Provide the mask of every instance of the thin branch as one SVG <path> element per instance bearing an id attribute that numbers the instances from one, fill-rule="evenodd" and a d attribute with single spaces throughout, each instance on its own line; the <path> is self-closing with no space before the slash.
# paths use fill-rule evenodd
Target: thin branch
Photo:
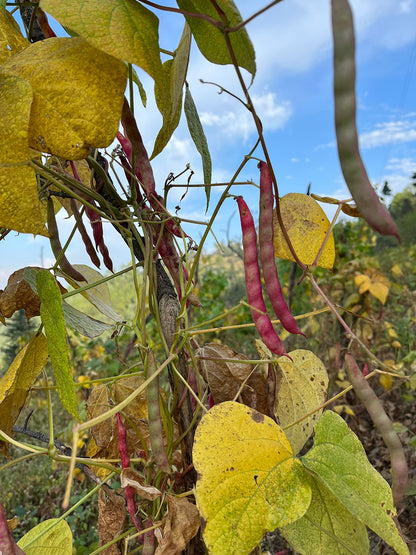
<path id="1" fill-rule="evenodd" d="M 225 32 L 230 33 L 235 32 L 246 26 L 247 24 L 266 11 L 275 5 L 281 2 L 283 0 L 273 0 L 273 1 L 268 4 L 268 5 L 256 12 L 251 16 L 237 25 L 236 26 L 225 29 Z"/>
<path id="2" fill-rule="evenodd" d="M 178 8 L 163 6 L 155 3 L 149 0 L 141 0 L 141 3 L 148 5 L 154 8 L 159 10 L 171 12 L 181 14 L 186 17 L 190 17 L 202 19 L 206 21 L 216 27 L 222 27 L 222 23 L 216 20 L 205 14 L 199 13 L 190 12 Z"/>

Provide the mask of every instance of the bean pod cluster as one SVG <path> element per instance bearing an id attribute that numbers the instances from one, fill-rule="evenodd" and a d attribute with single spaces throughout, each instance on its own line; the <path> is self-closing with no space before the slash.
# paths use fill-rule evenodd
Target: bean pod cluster
<path id="1" fill-rule="evenodd" d="M 245 276 L 247 299 L 250 306 L 251 314 L 257 330 L 265 345 L 269 348 L 271 352 L 280 356 L 287 354 L 280 339 L 274 328 L 266 308 L 262 289 L 257 242 L 257 235 L 253 217 L 243 197 L 239 196 L 236 200 L 238 205 L 242 230 Z M 274 201 L 271 176 L 266 162 L 260 162 L 260 198 L 259 221 L 259 236 L 260 258 L 266 290 L 275 314 L 287 331 L 294 334 L 302 334 L 298 327 L 294 318 L 291 314 L 282 292 L 279 281 L 275 262 L 273 240 L 273 207 Z"/>

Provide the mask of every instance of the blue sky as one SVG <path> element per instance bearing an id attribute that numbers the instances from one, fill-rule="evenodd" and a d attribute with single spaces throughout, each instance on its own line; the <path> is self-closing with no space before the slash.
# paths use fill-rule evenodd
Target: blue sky
<path id="1" fill-rule="evenodd" d="M 256 51 L 257 75 L 250 90 L 264 126 L 266 140 L 279 183 L 281 196 L 289 192 L 305 193 L 309 182 L 314 193 L 342 198 L 348 197 L 337 158 L 333 120 L 332 81 L 332 50 L 330 26 L 330 4 L 328 0 L 286 0 L 251 22 L 247 28 Z M 387 179 L 393 192 L 403 190 L 416 166 L 416 0 L 352 0 L 352 5 L 356 24 L 358 124 L 362 154 L 371 182 L 381 184 Z M 250 115 L 239 102 L 210 85 L 203 85 L 198 80 L 213 81 L 242 97 L 232 66 L 215 66 L 204 60 L 193 43 L 188 81 L 205 129 L 213 161 L 213 181 L 226 182 L 255 142 L 256 132 Z M 29 265 L 51 264 L 52 258 L 47 240 L 11 233 L 0 245 L 0 288 L 13 270 Z M 192 183 L 202 183 L 201 165 L 183 118 L 170 144 L 153 162 L 159 192 L 169 172 L 180 173 L 189 162 L 195 172 Z M 140 73 L 150 101 L 145 109 L 137 103 L 137 120 L 149 153 L 162 122 L 152 100 L 153 82 L 145 74 Z M 204 188 L 192 189 L 181 203 L 180 216 L 194 220 L 207 220 L 219 197 L 222 188 L 213 188 L 209 214 L 205 214 Z M 241 236 L 234 200 L 227 199 L 214 226 L 219 239 L 225 241 L 227 227 L 231 216 L 230 237 L 237 240 Z M 182 16 L 166 17 L 161 11 L 161 46 L 171 50 L 175 48 L 182 30 Z M 129 262 L 129 252 L 109 226 L 105 226 L 106 240 L 117 270 Z M 236 186 L 233 192 L 243 194 L 256 216 L 258 203 L 258 191 L 254 186 Z M 89 263 L 78 239 L 69 249 L 68 256 L 72 263 Z M 267 3 L 237 0 L 236 4 L 245 18 Z M 257 161 L 250 161 L 240 177 L 258 182 Z M 61 213 L 59 217 L 63 241 L 73 225 Z M 171 191 L 169 199 L 172 210 L 177 204 L 185 189 Z M 185 229 L 198 242 L 204 227 L 193 225 Z M 207 247 L 214 246 L 211 238 Z M 164 5 L 175 5 L 171 0 Z"/>

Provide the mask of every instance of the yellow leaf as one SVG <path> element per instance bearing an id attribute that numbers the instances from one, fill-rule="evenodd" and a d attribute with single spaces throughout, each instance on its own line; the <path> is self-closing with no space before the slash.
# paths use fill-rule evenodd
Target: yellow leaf
<path id="1" fill-rule="evenodd" d="M 11 76 L 0 75 L 0 142 L 1 146 L 0 163 L 0 227 L 13 229 L 19 232 L 38 234 L 49 236 L 45 226 L 46 212 L 38 199 L 37 184 L 34 170 L 27 165 L 31 157 L 28 145 L 28 131 L 30 114 L 33 96 L 32 87 L 27 80 Z"/>
<path id="2" fill-rule="evenodd" d="M 362 294 L 366 292 L 370 289 L 371 281 L 368 275 L 360 274 L 356 276 L 355 276 L 354 280 L 356 285 L 358 288 L 359 294 Z"/>
<path id="3" fill-rule="evenodd" d="M 135 0 L 90 0 L 86 2 L 82 0 L 71 0 L 71 2 L 63 2 L 59 0 L 42 0 L 41 8 L 48 12 L 62 24 L 68 27 L 84 38 L 95 47 L 119 59 L 139 66 L 157 81 L 162 75 L 162 64 L 160 58 L 158 31 L 159 20 L 154 13 Z"/>
<path id="4" fill-rule="evenodd" d="M 397 277 L 399 277 L 403 276 L 403 273 L 400 266 L 397 264 L 395 264 L 391 269 L 393 275 Z"/>
<path id="5" fill-rule="evenodd" d="M 393 348 L 399 349 L 403 346 L 402 345 L 399 341 L 396 340 L 391 343 L 391 344 Z"/>
<path id="6" fill-rule="evenodd" d="M 17 544 L 23 550 L 26 555 L 72 555 L 73 551 L 72 546 L 73 541 L 71 529 L 66 521 L 57 518 L 45 520 L 33 528 L 20 539 Z"/>
<path id="7" fill-rule="evenodd" d="M 23 78 L 30 82 L 33 92 L 33 101 L 31 109 L 29 129 L 29 146 L 39 151 L 46 152 L 71 160 L 86 158 L 90 153 L 90 149 L 108 146 L 113 140 L 117 132 L 122 108 L 127 76 L 127 69 L 124 63 L 92 46 L 81 37 L 75 38 L 54 38 L 34 43 L 8 60 L 1 68 L 1 73 Z M 27 126 L 19 126 L 18 130 L 27 131 Z"/>
<path id="8" fill-rule="evenodd" d="M 0 12 L 0 66 L 9 58 L 21 50 L 30 45 L 30 42 L 23 36 L 17 23 L 12 16 L 7 10 L 2 9 Z"/>
<path id="9" fill-rule="evenodd" d="M 1 429 L 9 435 L 12 435 L 13 426 L 17 419 L 24 404 L 29 390 L 46 364 L 48 357 L 47 341 L 43 333 L 33 337 L 25 347 L 20 351 L 3 377 L 0 382 L 0 415 Z M 3 452 L 7 453 L 7 444 L 1 443 Z"/>
<path id="10" fill-rule="evenodd" d="M 388 329 L 388 334 L 390 338 L 398 339 L 398 336 L 394 328 L 390 327 Z"/>
<path id="11" fill-rule="evenodd" d="M 371 286 L 370 284 L 369 292 L 383 304 L 385 304 L 389 291 L 389 282 L 382 274 L 378 273 L 372 279 Z"/>
<path id="12" fill-rule="evenodd" d="M 288 353 L 292 360 L 286 357 L 282 357 L 278 359 L 276 386 L 275 413 L 277 420 L 282 428 L 286 428 L 295 421 L 309 413 L 321 405 L 326 399 L 328 384 L 328 375 L 324 365 L 319 358 L 310 351 L 300 349 Z M 312 433 L 316 422 L 323 411 L 319 410 L 297 424 L 288 428 L 285 432 L 295 453 L 299 452 Z"/>
<path id="13" fill-rule="evenodd" d="M 280 209 L 283 222 L 291 242 L 301 262 L 310 266 L 314 261 L 324 240 L 330 225 L 329 221 L 319 204 L 308 195 L 296 193 L 289 193 L 280 199 Z M 280 258 L 294 261 L 279 224 L 275 213 L 274 216 L 274 239 L 275 255 Z M 335 260 L 335 249 L 332 231 L 316 265 L 321 267 L 331 269 Z"/>
<path id="14" fill-rule="evenodd" d="M 205 523 L 204 539 L 210 553 L 231 555 L 249 553 L 260 541 L 264 533 L 286 525 L 300 518 L 307 510 L 311 497 L 311 490 L 300 461 L 294 457 L 290 443 L 281 428 L 270 418 L 244 405 L 230 401 L 214 406 L 202 419 L 196 431 L 193 453 L 193 461 L 199 477 L 196 486 L 196 502 Z"/>
<path id="15" fill-rule="evenodd" d="M 381 374 L 379 380 L 380 383 L 384 388 L 387 391 L 391 389 L 393 382 L 393 378 L 391 375 L 385 374 Z"/>
<path id="16" fill-rule="evenodd" d="M 386 301 L 390 286 L 388 279 L 380 272 L 377 270 L 368 270 L 368 273 L 364 274 L 359 274 L 354 278 L 360 294 L 362 294 L 368 291 L 372 295 L 379 300 L 384 304 Z"/>

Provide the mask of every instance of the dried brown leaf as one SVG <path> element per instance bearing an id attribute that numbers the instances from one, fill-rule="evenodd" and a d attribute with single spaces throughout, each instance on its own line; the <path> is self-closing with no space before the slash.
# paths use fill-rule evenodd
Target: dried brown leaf
<path id="1" fill-rule="evenodd" d="M 10 275 L 7 285 L 4 291 L 0 290 L 0 320 L 4 323 L 4 318 L 9 318 L 17 311 L 23 309 L 25 310 L 27 320 L 35 316 L 40 316 L 40 300 L 38 296 L 32 289 L 28 282 L 24 278 L 24 273 L 27 268 L 22 268 Z M 61 293 L 67 290 L 58 283 Z M 42 268 L 33 267 L 33 270 L 39 270 Z"/>
<path id="2" fill-rule="evenodd" d="M 121 487 L 125 488 L 125 487 L 129 486 L 133 487 L 137 494 L 143 499 L 152 501 L 162 496 L 162 492 L 155 487 L 145 483 L 145 479 L 139 474 L 130 468 L 123 468 L 120 475 Z"/>
<path id="3" fill-rule="evenodd" d="M 98 534 L 99 538 L 98 547 L 101 547 L 121 534 L 124 530 L 127 520 L 127 516 L 124 496 L 114 491 L 107 488 L 104 490 L 103 488 L 99 490 L 98 505 L 99 512 L 98 521 Z M 120 555 L 121 551 L 116 544 L 114 544 L 100 552 L 105 555 Z"/>
<path id="4" fill-rule="evenodd" d="M 3 317 L 8 318 L 12 316 L 17 311 L 23 309 L 25 310 L 27 320 L 40 314 L 40 300 L 36 293 L 34 293 L 29 284 L 24 279 L 24 268 L 23 268 L 16 271 L 9 277 L 7 285 L 4 291 L 0 291 L 0 313 Z"/>
<path id="5" fill-rule="evenodd" d="M 100 385 L 93 387 L 87 403 L 87 416 L 89 420 L 97 417 L 107 412 L 110 408 L 110 399 L 109 390 L 106 385 L 100 384 Z M 107 448 L 112 441 L 117 440 L 116 427 L 116 421 L 115 417 L 111 417 L 92 427 L 91 432 L 96 444 L 100 448 Z"/>
<path id="6" fill-rule="evenodd" d="M 144 380 L 140 376 L 136 375 L 134 376 L 130 376 L 116 381 L 112 387 L 112 395 L 116 403 L 120 403 L 141 386 Z M 126 408 L 125 411 L 130 415 L 134 416 L 139 419 L 143 418 L 147 418 L 147 412 L 146 391 L 142 391 Z"/>
<path id="7" fill-rule="evenodd" d="M 253 369 L 253 365 L 242 362 L 248 359 L 242 354 L 236 352 L 228 346 L 223 344 L 210 343 L 196 351 L 196 356 L 198 357 L 199 369 L 204 379 L 209 385 L 213 399 L 217 404 L 225 401 L 234 399 L 243 383 L 250 375 Z M 209 358 L 214 360 L 207 360 Z"/>
<path id="8" fill-rule="evenodd" d="M 192 538 L 197 534 L 200 524 L 200 516 L 197 507 L 185 498 L 176 498 L 167 494 L 167 505 L 168 509 L 167 516 L 167 520 L 163 532 L 163 539 L 160 541 L 154 555 L 180 555 Z"/>

